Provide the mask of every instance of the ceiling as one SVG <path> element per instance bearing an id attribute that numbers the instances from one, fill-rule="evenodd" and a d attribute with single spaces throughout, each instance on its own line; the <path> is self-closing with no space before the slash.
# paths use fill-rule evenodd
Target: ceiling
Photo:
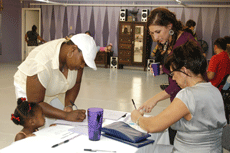
<path id="1" fill-rule="evenodd" d="M 60 2 L 64 2 L 62 1 L 69 2 L 77 2 L 92 1 L 106 1 L 104 2 L 111 1 L 116 1 L 120 2 L 125 1 L 123 0 L 21 0 L 24 1 L 47 1 Z M 230 0 L 181 0 L 179 1 L 186 2 L 230 2 Z M 175 2 L 176 0 L 124 0 L 126 1 L 132 2 L 137 1 L 144 1 L 159 2 Z"/>
<path id="2" fill-rule="evenodd" d="M 129 7 L 136 6 L 147 6 L 152 5 L 156 6 L 160 6 L 183 7 L 230 7 L 230 0 L 124 0 L 126 1 L 122 0 L 20 0 L 21 2 L 25 1 L 29 2 L 27 1 L 34 3 L 31 5 L 38 5 L 38 4 L 35 3 L 39 3 L 39 5 L 63 5 L 67 6 L 68 5 L 82 5 L 84 4 L 98 6 L 103 5 L 104 7 L 106 3 L 107 6 L 131 6 Z M 144 1 L 144 5 L 143 3 Z"/>
<path id="3" fill-rule="evenodd" d="M 19 0 L 22 1 L 31 1 L 33 2 L 40 1 L 49 2 L 47 1 L 56 2 L 83 2 L 87 1 L 108 2 L 124 2 L 124 1 L 124 0 L 23 0 Z M 212 3 L 226 2 L 230 2 L 230 0 L 180 0 L 181 2 L 188 3 L 188 2 L 193 3 L 207 2 Z M 143 1 L 147 2 L 145 1 L 154 2 L 175 2 L 178 0 L 126 0 L 125 1 L 126 1 L 129 2 L 136 2 L 140 1 L 139 2 Z"/>

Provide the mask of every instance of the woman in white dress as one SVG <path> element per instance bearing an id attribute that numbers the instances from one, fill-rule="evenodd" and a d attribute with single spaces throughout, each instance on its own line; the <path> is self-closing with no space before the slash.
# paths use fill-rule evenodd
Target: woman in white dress
<path id="1" fill-rule="evenodd" d="M 95 59 L 97 51 L 96 44 L 93 38 L 85 34 L 77 34 L 73 36 L 67 42 L 65 38 L 57 39 L 46 43 L 35 48 L 29 55 L 24 62 L 19 65 L 18 70 L 14 76 L 14 81 L 16 96 L 16 98 L 22 97 L 26 97 L 28 100 L 28 102 L 37 102 L 42 108 L 45 116 L 49 118 L 57 119 L 61 119 L 71 121 L 75 121 L 82 122 L 86 117 L 85 110 L 73 110 L 72 106 L 73 106 L 76 99 L 80 90 L 82 76 L 85 64 L 96 71 Z"/>

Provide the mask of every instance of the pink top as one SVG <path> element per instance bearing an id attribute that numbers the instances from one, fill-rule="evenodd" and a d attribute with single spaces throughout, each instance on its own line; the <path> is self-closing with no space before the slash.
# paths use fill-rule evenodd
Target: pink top
<path id="1" fill-rule="evenodd" d="M 107 47 L 100 47 L 100 51 L 105 51 L 105 48 Z"/>

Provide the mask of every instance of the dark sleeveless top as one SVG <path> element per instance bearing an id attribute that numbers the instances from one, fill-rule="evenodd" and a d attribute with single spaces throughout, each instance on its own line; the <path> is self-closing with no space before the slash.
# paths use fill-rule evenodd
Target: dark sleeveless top
<path id="1" fill-rule="evenodd" d="M 38 46 L 37 39 L 38 33 L 37 32 L 29 31 L 27 33 L 27 37 L 29 38 L 28 42 L 28 46 Z"/>

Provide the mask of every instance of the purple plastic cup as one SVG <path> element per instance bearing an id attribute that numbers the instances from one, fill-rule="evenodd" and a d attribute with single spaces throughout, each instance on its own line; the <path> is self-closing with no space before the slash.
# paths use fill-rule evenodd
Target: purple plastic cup
<path id="1" fill-rule="evenodd" d="M 160 74 L 160 70 L 159 65 L 161 64 L 157 63 L 152 63 L 152 66 L 151 64 L 153 71 L 153 75 L 156 76 Z"/>
<path id="2" fill-rule="evenodd" d="M 101 108 L 90 108 L 87 110 L 88 120 L 88 130 L 89 140 L 96 141 L 100 140 L 101 135 L 101 131 L 103 119 L 103 109 Z"/>

